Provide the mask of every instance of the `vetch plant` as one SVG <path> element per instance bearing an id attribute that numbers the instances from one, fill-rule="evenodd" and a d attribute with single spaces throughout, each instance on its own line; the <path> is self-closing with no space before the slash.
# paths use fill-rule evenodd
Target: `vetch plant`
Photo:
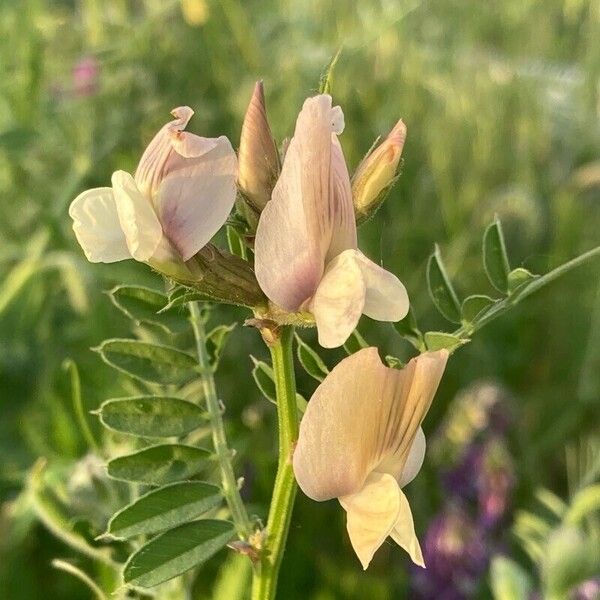
<path id="1" fill-rule="evenodd" d="M 600 246 L 543 276 L 510 267 L 499 220 L 491 224 L 484 236 L 484 267 L 499 297 L 477 294 L 460 301 L 448 276 L 438 247 L 428 262 L 427 277 L 432 300 L 443 316 L 459 326 L 453 331 L 421 332 L 409 304 L 408 294 L 397 276 L 367 258 L 358 248 L 357 224 L 374 214 L 397 177 L 407 127 L 400 120 L 386 139 L 365 158 L 351 179 L 338 136 L 344 131 L 344 114 L 326 92 L 305 100 L 285 153 L 277 148 L 269 125 L 262 84 L 257 84 L 243 125 L 238 158 L 227 138 L 203 138 L 185 131 L 193 111 L 185 106 L 174 110 L 175 119 L 162 128 L 144 152 L 134 176 L 117 170 L 110 186 L 82 192 L 69 208 L 77 238 L 91 262 L 111 262 L 132 258 L 145 263 L 166 278 L 166 292 L 139 286 L 118 285 L 109 295 L 117 308 L 137 323 L 149 325 L 139 339 L 108 339 L 95 348 L 105 363 L 130 377 L 133 394 L 105 401 L 97 411 L 102 424 L 124 440 L 117 451 L 92 439 L 94 452 L 108 459 L 107 470 L 119 506 L 100 539 L 101 549 L 67 531 L 69 522 L 46 508 L 42 464 L 29 484 L 49 527 L 71 545 L 106 564 L 134 595 L 153 589 L 159 597 L 185 598 L 191 584 L 187 574 L 225 547 L 245 556 L 252 566 L 252 599 L 274 599 L 298 484 L 315 501 L 338 498 L 347 515 L 348 534 L 364 569 L 389 535 L 421 566 L 423 559 L 404 487 L 418 474 L 426 452 L 422 425 L 450 356 L 486 324 L 559 275 L 600 253 Z M 276 476 L 266 523 L 259 520 L 245 506 L 233 459 L 235 450 L 227 438 L 224 423 L 226 400 L 219 397 L 214 378 L 224 346 L 235 324 L 207 327 L 219 302 L 250 308 L 246 324 L 257 328 L 270 352 L 271 365 L 257 359 L 252 374 L 262 393 L 277 406 L 279 451 Z M 394 322 L 399 342 L 408 341 L 417 353 L 406 365 L 393 355 L 383 365 L 376 347 L 368 347 L 356 329 L 362 314 L 380 321 Z M 343 345 L 349 356 L 334 366 L 328 365 L 295 329 L 316 326 L 319 344 L 327 349 Z M 320 383 L 308 403 L 296 391 L 293 345 L 296 339 L 298 364 Z M 229 251 L 213 246 L 212 237 L 226 225 Z M 320 92 L 331 91 L 327 77 Z"/>

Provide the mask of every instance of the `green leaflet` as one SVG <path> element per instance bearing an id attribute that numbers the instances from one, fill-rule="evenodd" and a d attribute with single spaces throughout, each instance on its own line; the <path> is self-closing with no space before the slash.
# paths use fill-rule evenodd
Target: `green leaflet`
<path id="1" fill-rule="evenodd" d="M 436 243 L 435 249 L 429 258 L 427 266 L 427 280 L 429 292 L 432 300 L 439 312 L 448 320 L 455 323 L 461 323 L 461 310 L 459 300 L 447 274 L 441 255 L 439 248 Z"/>
<path id="2" fill-rule="evenodd" d="M 199 406 L 188 401 L 172 397 L 144 396 L 111 399 L 104 402 L 96 413 L 106 427 L 115 431 L 145 437 L 161 437 L 182 436 L 198 428 L 206 423 L 205 412 Z"/>
<path id="3" fill-rule="evenodd" d="M 354 330 L 348 339 L 344 344 L 343 347 L 347 354 L 350 355 L 360 350 L 360 349 L 368 347 L 368 343 L 366 341 L 358 331 L 359 330 Z"/>
<path id="4" fill-rule="evenodd" d="M 533 584 L 528 574 L 514 561 L 504 556 L 497 556 L 492 559 L 490 574 L 491 584 L 494 600 L 528 600 L 533 589 Z"/>
<path id="5" fill-rule="evenodd" d="M 215 554 L 235 537 L 235 529 L 232 523 L 225 521 L 207 519 L 191 522 L 170 530 L 154 538 L 131 555 L 124 568 L 123 577 L 125 583 L 146 588 L 155 586 L 175 577 L 204 562 Z"/>
<path id="6" fill-rule="evenodd" d="M 451 352 L 470 341 L 468 340 L 446 332 L 426 332 L 424 335 L 424 339 L 427 350 L 432 351 L 443 349 L 447 349 Z"/>
<path id="7" fill-rule="evenodd" d="M 252 371 L 252 375 L 258 388 L 266 399 L 275 404 L 277 403 L 276 396 L 276 389 L 272 367 L 263 361 L 261 361 L 251 356 L 254 366 Z M 296 403 L 300 413 L 304 413 L 307 406 L 307 400 L 300 394 L 296 392 Z"/>
<path id="8" fill-rule="evenodd" d="M 419 328 L 411 306 L 409 307 L 409 311 L 404 319 L 403 319 L 392 324 L 399 334 L 421 352 L 425 350 L 423 335 Z"/>
<path id="9" fill-rule="evenodd" d="M 111 366 L 137 379 L 147 382 L 165 384 L 182 384 L 197 376 L 197 363 L 194 357 L 173 347 L 149 343 L 141 341 L 128 339 L 111 339 L 105 341 L 94 350 L 100 353 L 103 360 Z"/>
<path id="10" fill-rule="evenodd" d="M 205 465 L 210 456 L 210 452 L 201 448 L 177 444 L 163 444 L 149 447 L 135 453 L 119 457 L 108 462 L 107 469 L 109 476 L 115 479 L 132 482 L 144 483 L 152 485 L 159 485 L 188 479 L 199 472 Z"/>
<path id="11" fill-rule="evenodd" d="M 197 517 L 220 504 L 222 497 L 218 487 L 209 483 L 199 482 L 178 482 L 147 493 L 131 504 L 125 507 L 114 515 L 109 522 L 106 534 L 112 537 L 122 539 L 142 534 L 152 534 L 169 529 L 187 522 Z"/>
<path id="12" fill-rule="evenodd" d="M 464 300 L 461 307 L 462 319 L 468 323 L 472 323 L 474 321 L 481 315 L 485 313 L 496 301 L 489 296 L 476 294 L 467 297 Z"/>
<path id="13" fill-rule="evenodd" d="M 276 403 L 276 390 L 274 381 L 272 368 L 266 363 L 251 357 L 254 363 L 254 366 L 252 370 L 252 375 L 257 386 L 265 398 L 274 403 Z"/>
<path id="14" fill-rule="evenodd" d="M 483 240 L 483 261 L 485 270 L 489 280 L 493 287 L 505 294 L 509 292 L 508 277 L 510 270 L 503 233 L 500 221 L 496 217 L 495 221 L 488 226 L 484 233 Z"/>
<path id="15" fill-rule="evenodd" d="M 295 335 L 297 343 L 297 354 L 299 362 L 307 373 L 312 377 L 318 381 L 322 381 L 329 372 L 329 370 L 317 352 L 304 342 L 297 333 Z"/>
<path id="16" fill-rule="evenodd" d="M 234 330 L 237 324 L 235 323 L 229 325 L 220 325 L 216 327 L 207 334 L 206 342 L 206 346 L 212 368 L 216 369 L 219 363 L 220 357 L 231 332 Z"/>
<path id="17" fill-rule="evenodd" d="M 119 285 L 112 289 L 108 294 L 113 304 L 127 317 L 138 323 L 149 323 L 160 327 L 167 332 L 179 333 L 187 327 L 187 320 L 185 316 L 174 311 L 165 312 L 158 314 L 166 305 L 168 300 L 166 295 L 146 287 L 130 285 Z"/>

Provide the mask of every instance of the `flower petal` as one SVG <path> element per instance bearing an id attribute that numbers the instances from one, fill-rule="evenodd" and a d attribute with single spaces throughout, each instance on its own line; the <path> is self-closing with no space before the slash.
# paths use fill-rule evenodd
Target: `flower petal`
<path id="1" fill-rule="evenodd" d="M 344 249 L 339 240 L 347 239 L 349 234 L 338 231 L 342 226 L 355 227 L 354 220 L 348 223 L 347 214 L 353 214 L 351 200 L 348 196 L 343 171 L 339 162 L 341 150 L 334 149 L 334 132 L 341 130 L 343 116 L 339 107 L 332 108 L 330 95 L 320 95 L 306 100 L 297 120 L 294 136 L 290 142 L 279 179 L 273 191 L 272 198 L 261 215 L 256 234 L 255 249 L 257 279 L 269 299 L 286 310 L 295 311 L 314 294 L 325 268 L 325 259 L 332 245 Z M 336 164 L 331 164 L 333 152 Z"/>
<path id="2" fill-rule="evenodd" d="M 426 441 L 423 429 L 419 427 L 402 470 L 399 482 L 400 487 L 402 488 L 412 481 L 419 472 L 423 464 L 426 450 Z"/>
<path id="3" fill-rule="evenodd" d="M 414 523 L 410 507 L 407 499 L 402 490 L 398 489 L 399 495 L 399 512 L 397 521 L 393 529 L 390 534 L 393 540 L 400 546 L 407 551 L 414 563 L 419 566 L 425 568 L 425 564 L 419 542 L 415 534 Z"/>
<path id="4" fill-rule="evenodd" d="M 183 131 L 194 113 L 190 107 L 184 106 L 173 109 L 171 114 L 176 118 L 162 127 L 149 144 L 142 156 L 135 173 L 135 180 L 140 192 L 150 198 L 156 193 L 161 182 L 168 174 L 184 166 L 185 159 L 199 157 L 215 148 L 219 140 L 209 138 L 205 138 Z"/>
<path id="5" fill-rule="evenodd" d="M 331 161 L 332 185 L 331 201 L 332 205 L 332 226 L 331 241 L 325 259 L 326 263 L 347 249 L 355 249 L 357 245 L 357 236 L 356 223 L 349 174 L 341 146 L 336 136 L 332 135 Z"/>
<path id="6" fill-rule="evenodd" d="M 356 258 L 360 266 L 366 285 L 366 294 L 365 305 L 363 310 L 364 314 L 376 320 L 396 322 L 404 318 L 409 311 L 409 301 L 406 289 L 397 277 L 370 260 L 359 251 L 356 251 Z"/>
<path id="7" fill-rule="evenodd" d="M 120 224 L 112 189 L 108 187 L 87 190 L 79 195 L 70 205 L 69 214 L 73 221 L 73 230 L 88 260 L 95 263 L 100 262 L 109 263 L 131 258 L 124 234 Z"/>
<path id="8" fill-rule="evenodd" d="M 396 480 L 400 480 L 418 429 L 430 405 L 439 383 L 448 357 L 447 350 L 425 353 L 413 359 L 401 370 L 388 368 L 382 364 L 376 348 L 366 348 L 344 359 L 331 371 L 312 396 L 301 424 L 299 438 L 293 457 L 294 471 L 298 482 L 304 493 L 313 499 L 320 501 L 356 493 L 360 490 L 369 474 L 392 461 L 397 471 L 390 473 Z"/>
<path id="9" fill-rule="evenodd" d="M 332 348 L 340 346 L 345 342 L 355 328 L 363 311 L 365 299 L 366 287 L 361 270 L 354 257 L 354 250 L 347 250 L 330 262 L 313 298 L 308 307 L 315 317 L 320 345 L 326 348 Z"/>
<path id="10" fill-rule="evenodd" d="M 133 178 L 130 174 L 123 171 L 116 171 L 112 176 L 113 192 L 118 216 L 131 256 L 137 260 L 144 262 L 151 258 L 161 241 L 163 234 L 161 225 L 149 200 L 139 191 Z"/>
<path id="11" fill-rule="evenodd" d="M 217 139 L 218 144 L 214 149 L 197 158 L 189 159 L 186 165 L 168 174 L 160 186 L 156 204 L 159 217 L 164 232 L 186 261 L 207 244 L 225 222 L 234 204 L 236 195 L 237 159 L 228 139 L 223 136 Z"/>
<path id="12" fill-rule="evenodd" d="M 367 479 L 362 489 L 357 493 L 347 496 L 341 497 L 339 501 L 347 513 L 347 529 L 351 543 L 364 569 L 368 567 L 375 552 L 392 532 L 400 517 L 400 498 L 402 494 L 396 481 L 391 475 L 379 473 L 372 473 Z"/>

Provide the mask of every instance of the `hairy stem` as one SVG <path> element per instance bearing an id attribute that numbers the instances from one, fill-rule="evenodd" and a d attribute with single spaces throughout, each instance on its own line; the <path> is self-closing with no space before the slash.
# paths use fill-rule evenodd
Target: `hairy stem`
<path id="1" fill-rule="evenodd" d="M 243 540 L 248 540 L 253 530 L 252 524 L 240 495 L 237 482 L 231 461 L 232 453 L 228 446 L 222 415 L 221 407 L 217 395 L 212 369 L 206 347 L 206 334 L 202 314 L 198 303 L 192 301 L 189 305 L 190 319 L 195 337 L 198 362 L 202 373 L 201 378 L 207 411 L 209 415 L 212 432 L 212 438 L 221 474 L 221 487 L 232 516 L 239 537 Z"/>
<path id="2" fill-rule="evenodd" d="M 252 590 L 252 600 L 271 600 L 275 597 L 278 575 L 285 547 L 297 488 L 292 467 L 292 454 L 294 445 L 297 440 L 299 423 L 296 401 L 296 392 L 292 349 L 293 327 L 287 326 L 281 328 L 281 333 L 277 340 L 270 345 L 271 356 L 276 389 L 279 435 L 279 460 L 266 529 L 266 536 L 259 568 L 255 572 Z"/>

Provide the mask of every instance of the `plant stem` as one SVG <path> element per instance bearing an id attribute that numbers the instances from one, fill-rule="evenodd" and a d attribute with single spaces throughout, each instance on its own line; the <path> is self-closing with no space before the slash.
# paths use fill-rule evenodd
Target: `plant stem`
<path id="1" fill-rule="evenodd" d="M 243 540 L 248 540 L 253 531 L 252 524 L 240 495 L 237 482 L 231 461 L 232 453 L 228 446 L 222 415 L 221 407 L 217 395 L 213 373 L 206 347 L 206 335 L 203 318 L 198 302 L 192 302 L 188 304 L 191 322 L 195 338 L 198 361 L 201 371 L 201 378 L 205 401 L 211 424 L 213 443 L 221 474 L 221 486 L 239 537 Z"/>
<path id="2" fill-rule="evenodd" d="M 280 336 L 270 347 L 276 389 L 279 435 L 279 460 L 266 529 L 266 534 L 259 568 L 255 571 L 252 590 L 252 600 L 271 600 L 275 597 L 278 575 L 286 543 L 297 488 L 292 467 L 292 454 L 294 445 L 297 440 L 299 423 L 296 401 L 296 390 L 292 349 L 293 329 L 290 325 L 281 328 Z"/>

